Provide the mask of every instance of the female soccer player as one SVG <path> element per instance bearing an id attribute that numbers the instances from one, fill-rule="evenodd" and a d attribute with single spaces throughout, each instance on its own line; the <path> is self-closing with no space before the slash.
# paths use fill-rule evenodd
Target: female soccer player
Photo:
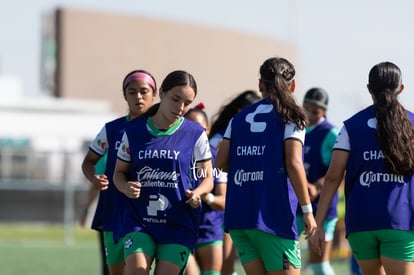
<path id="1" fill-rule="evenodd" d="M 345 217 L 346 233 L 353 253 L 365 275 L 406 274 L 414 274 L 414 221 L 412 217 L 414 213 L 414 126 L 414 114 L 404 109 L 397 97 L 404 89 L 400 68 L 391 62 L 382 62 L 372 67 L 369 73 L 367 88 L 373 99 L 373 104 L 344 121 L 344 125 L 340 131 L 321 193 L 316 217 L 318 228 L 315 234 L 311 239 L 312 245 L 317 252 L 322 253 L 324 244 L 324 232 L 322 224 L 327 214 L 331 202 L 343 177 L 345 176 L 345 192 L 346 206 Z"/>
<path id="2" fill-rule="evenodd" d="M 183 71 L 174 71 L 166 76 L 159 89 L 160 103 L 156 105 L 142 118 L 132 121 L 126 126 L 124 135 L 118 151 L 118 158 L 114 175 L 114 181 L 119 191 L 129 198 L 128 203 L 123 215 L 123 229 L 125 233 L 124 249 L 126 260 L 126 274 L 149 274 L 152 261 L 156 258 L 154 275 L 182 273 L 186 266 L 188 258 L 196 243 L 201 215 L 201 201 L 203 196 L 211 191 L 213 187 L 212 167 L 211 154 L 207 136 L 203 127 L 182 117 L 190 107 L 197 93 L 197 86 L 194 78 L 190 73 Z M 197 167 L 196 176 L 192 175 L 193 167 Z M 199 177 L 200 181 L 194 179 Z"/>

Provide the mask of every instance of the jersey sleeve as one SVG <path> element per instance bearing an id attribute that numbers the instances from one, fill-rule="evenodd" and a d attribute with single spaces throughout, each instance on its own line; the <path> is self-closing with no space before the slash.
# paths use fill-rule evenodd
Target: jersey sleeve
<path id="1" fill-rule="evenodd" d="M 295 139 L 301 142 L 303 146 L 305 139 L 306 129 L 302 129 L 302 130 L 297 127 L 296 124 L 292 123 L 287 123 L 285 126 L 284 140 L 291 139 Z"/>
<path id="2" fill-rule="evenodd" d="M 208 160 L 212 158 L 209 141 L 207 135 L 205 131 L 204 130 L 195 144 L 193 152 L 194 160 L 195 161 L 201 161 Z"/>
<path id="3" fill-rule="evenodd" d="M 106 129 L 105 125 L 100 131 L 93 141 L 91 143 L 89 146 L 89 149 L 102 156 L 106 154 L 108 150 L 109 146 L 107 136 Z"/>
<path id="4" fill-rule="evenodd" d="M 118 149 L 117 156 L 120 159 L 124 161 L 129 162 L 131 161 L 130 150 L 128 137 L 125 131 L 122 137 L 120 145 Z"/>
<path id="5" fill-rule="evenodd" d="M 334 149 L 336 149 L 350 151 L 351 148 L 350 147 L 349 137 L 345 126 L 343 126 L 339 132 L 336 142 L 334 146 Z"/>
<path id="6" fill-rule="evenodd" d="M 225 132 L 223 136 L 224 137 L 222 138 L 231 139 L 232 124 L 233 120 L 232 118 L 229 122 Z"/>

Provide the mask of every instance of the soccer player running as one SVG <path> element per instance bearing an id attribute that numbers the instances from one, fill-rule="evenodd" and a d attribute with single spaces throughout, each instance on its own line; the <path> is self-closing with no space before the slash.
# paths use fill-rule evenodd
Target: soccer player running
<path id="1" fill-rule="evenodd" d="M 97 206 L 92 224 L 92 228 L 99 231 L 103 231 L 104 243 L 106 255 L 106 262 L 111 275 L 123 275 L 125 262 L 124 257 L 122 234 L 119 234 L 122 224 L 121 215 L 119 214 L 123 207 L 124 196 L 116 189 L 112 179 L 116 161 L 118 148 L 126 125 L 129 121 L 140 116 L 151 107 L 156 96 L 156 92 L 157 88 L 155 79 L 150 73 L 144 70 L 134 70 L 126 75 L 123 80 L 122 85 L 123 96 L 128 105 L 129 111 L 127 115 L 106 123 L 91 144 L 82 164 L 82 170 L 85 176 L 100 193 Z M 95 165 L 107 154 L 106 170 L 104 174 L 95 174 Z"/>
<path id="2" fill-rule="evenodd" d="M 154 274 L 181 274 L 185 269 L 191 251 L 195 248 L 201 216 L 201 203 L 202 197 L 213 189 L 213 185 L 211 153 L 205 129 L 197 123 L 184 119 L 183 116 L 189 108 L 197 93 L 197 87 L 194 77 L 189 73 L 181 70 L 170 72 L 163 81 L 159 90 L 160 103 L 155 105 L 142 118 L 132 121 L 127 125 L 119 148 L 114 177 L 115 186 L 128 198 L 128 203 L 124 210 L 123 229 L 125 233 L 124 247 L 127 275 L 149 274 L 152 262 L 155 258 L 155 267 Z M 198 169 L 197 174 L 202 179 L 198 182 L 194 180 L 191 170 L 195 165 Z"/>

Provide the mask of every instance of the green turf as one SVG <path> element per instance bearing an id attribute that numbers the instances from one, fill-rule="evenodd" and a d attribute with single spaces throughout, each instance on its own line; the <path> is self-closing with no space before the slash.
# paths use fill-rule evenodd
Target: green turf
<path id="1" fill-rule="evenodd" d="M 0 274 L 5 275 L 19 275 L 23 274 L 36 275 L 62 275 L 85 274 L 89 275 L 100 274 L 100 258 L 98 248 L 98 242 L 97 233 L 89 229 L 75 227 L 68 231 L 61 226 L 57 225 L 0 224 Z M 349 274 L 347 261 L 334 261 L 333 266 L 337 275 L 345 275 Z M 239 275 L 245 274 L 239 262 L 237 262 L 235 268 Z M 304 268 L 301 273 L 303 275 L 308 275 L 312 274 L 308 269 Z M 302 252 L 304 259 L 306 256 L 306 250 Z"/>
<path id="2" fill-rule="evenodd" d="M 20 274 L 41 275 L 57 274 L 61 275 L 78 274 L 99 274 L 100 267 L 97 234 L 91 230 L 80 228 L 75 228 L 67 234 L 62 226 L 15 224 L 0 224 L 0 258 L 1 274 L 10 275 Z"/>

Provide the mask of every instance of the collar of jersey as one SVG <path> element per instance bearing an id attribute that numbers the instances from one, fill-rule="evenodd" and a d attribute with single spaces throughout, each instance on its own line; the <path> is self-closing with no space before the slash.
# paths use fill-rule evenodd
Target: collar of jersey
<path id="1" fill-rule="evenodd" d="M 156 128 L 151 119 L 151 117 L 148 117 L 147 122 L 147 127 L 150 133 L 154 136 L 158 137 L 163 136 L 167 136 L 171 135 L 180 127 L 184 120 L 183 116 L 179 118 L 168 130 L 164 131 L 160 131 L 160 130 Z"/>
<path id="2" fill-rule="evenodd" d="M 316 124 L 306 127 L 306 134 L 310 132 L 314 129 L 324 121 L 325 121 L 325 117 L 321 117 Z"/>

